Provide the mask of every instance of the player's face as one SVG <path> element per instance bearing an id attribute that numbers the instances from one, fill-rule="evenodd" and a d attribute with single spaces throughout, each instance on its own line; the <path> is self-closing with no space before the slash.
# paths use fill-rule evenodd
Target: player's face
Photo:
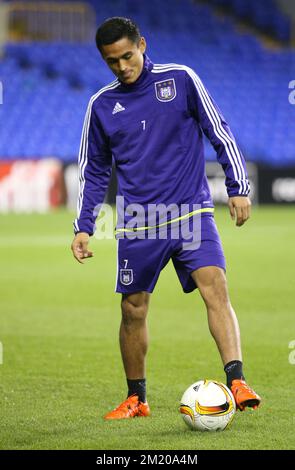
<path id="1" fill-rule="evenodd" d="M 123 83 L 130 84 L 136 81 L 141 73 L 143 66 L 143 54 L 146 48 L 146 44 L 145 40 L 142 36 L 139 43 L 134 43 L 125 37 L 112 44 L 102 46 L 102 56 L 112 71 Z"/>

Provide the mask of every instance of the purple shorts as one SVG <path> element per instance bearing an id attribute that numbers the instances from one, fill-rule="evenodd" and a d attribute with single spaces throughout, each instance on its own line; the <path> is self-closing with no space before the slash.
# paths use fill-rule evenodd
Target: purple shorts
<path id="1" fill-rule="evenodd" d="M 170 236 L 166 239 L 151 239 L 147 238 L 143 239 L 136 238 L 132 239 L 124 238 L 118 239 L 118 261 L 116 292 L 128 294 L 143 291 L 151 293 L 155 287 L 161 271 L 167 264 L 171 258 L 184 292 L 188 293 L 192 291 L 197 287 L 191 275 L 194 270 L 206 266 L 217 266 L 225 270 L 225 259 L 221 242 L 214 219 L 213 214 L 203 214 L 201 218 L 200 235 L 200 241 L 198 249 L 183 249 L 183 242 L 188 241 L 181 238 L 173 240 Z"/>

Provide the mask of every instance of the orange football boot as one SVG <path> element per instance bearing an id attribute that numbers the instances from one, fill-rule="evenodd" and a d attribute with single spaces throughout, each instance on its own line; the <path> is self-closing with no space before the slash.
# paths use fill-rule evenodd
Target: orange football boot
<path id="1" fill-rule="evenodd" d="M 104 419 L 108 420 L 117 419 L 123 419 L 137 417 L 146 417 L 150 415 L 150 410 L 149 406 L 147 402 L 140 402 L 137 395 L 131 395 L 122 403 L 116 408 L 110 412 L 105 415 Z"/>
<path id="2" fill-rule="evenodd" d="M 257 409 L 261 401 L 260 396 L 253 391 L 246 383 L 244 380 L 236 379 L 232 381 L 231 390 L 235 399 L 237 407 L 239 410 L 243 411 L 246 407 L 250 407 L 254 409 Z"/>

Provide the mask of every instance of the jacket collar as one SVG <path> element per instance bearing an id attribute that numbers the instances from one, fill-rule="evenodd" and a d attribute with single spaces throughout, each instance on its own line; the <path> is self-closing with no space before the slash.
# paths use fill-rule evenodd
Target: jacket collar
<path id="1" fill-rule="evenodd" d="M 144 85 L 149 78 L 150 76 L 150 72 L 153 68 L 153 64 L 149 57 L 145 54 L 143 54 L 144 59 L 143 66 L 141 73 L 135 82 L 130 84 L 126 84 L 120 81 L 122 87 L 127 90 L 133 90 Z"/>

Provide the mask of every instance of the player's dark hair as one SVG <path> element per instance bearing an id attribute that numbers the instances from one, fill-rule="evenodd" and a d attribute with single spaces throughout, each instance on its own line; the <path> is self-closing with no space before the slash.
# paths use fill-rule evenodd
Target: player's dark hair
<path id="1" fill-rule="evenodd" d="M 122 17 L 113 17 L 104 21 L 98 28 L 96 34 L 96 46 L 101 53 L 101 48 L 102 46 L 111 44 L 125 37 L 129 39 L 132 43 L 138 43 L 141 37 L 140 32 L 138 27 L 131 19 Z"/>

